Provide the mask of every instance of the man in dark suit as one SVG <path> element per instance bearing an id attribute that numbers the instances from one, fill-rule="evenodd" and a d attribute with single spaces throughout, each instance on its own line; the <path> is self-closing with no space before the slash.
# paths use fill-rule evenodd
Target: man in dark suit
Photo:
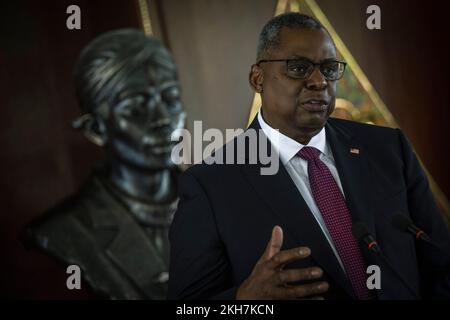
<path id="1" fill-rule="evenodd" d="M 250 84 L 262 96 L 262 108 L 248 130 L 263 130 L 259 139 L 267 139 L 279 156 L 281 163 L 275 175 L 261 175 L 261 163 L 197 165 L 186 171 L 181 180 L 179 205 L 170 231 L 171 251 L 169 286 L 169 299 L 295 299 L 299 298 L 354 299 L 409 299 L 450 297 L 449 257 L 426 244 L 416 243 L 415 238 L 392 225 L 393 212 L 400 211 L 406 214 L 444 250 L 450 251 L 449 233 L 434 201 L 425 175 L 407 140 L 400 130 L 329 118 L 335 107 L 336 83 L 343 75 L 345 64 L 337 59 L 335 46 L 327 31 L 314 18 L 298 13 L 280 15 L 268 22 L 261 32 L 257 60 L 250 71 Z M 364 249 L 352 234 L 352 224 L 362 222 L 377 241 L 388 263 Z M 370 265 L 380 266 L 381 286 L 370 290 L 366 284 L 367 277 L 366 268 Z M 247 150 L 246 159 L 252 156 Z"/>

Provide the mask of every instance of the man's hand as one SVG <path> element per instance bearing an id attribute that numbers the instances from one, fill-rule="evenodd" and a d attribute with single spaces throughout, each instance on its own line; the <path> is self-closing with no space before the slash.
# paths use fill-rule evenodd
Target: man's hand
<path id="1" fill-rule="evenodd" d="M 242 284 L 239 288 L 236 295 L 236 299 L 292 299 L 305 298 L 322 299 L 319 295 L 326 292 L 329 286 L 327 282 L 315 282 L 310 284 L 298 285 L 289 285 L 289 283 L 304 280 L 318 279 L 322 276 L 323 272 L 320 268 L 316 267 L 297 269 L 292 269 L 282 270 L 285 265 L 294 261 L 308 257 L 312 251 L 307 247 L 300 247 L 288 250 L 280 251 L 283 241 L 283 232 L 280 226 L 275 226 L 272 232 L 271 238 L 263 254 L 256 264 L 251 274 Z"/>

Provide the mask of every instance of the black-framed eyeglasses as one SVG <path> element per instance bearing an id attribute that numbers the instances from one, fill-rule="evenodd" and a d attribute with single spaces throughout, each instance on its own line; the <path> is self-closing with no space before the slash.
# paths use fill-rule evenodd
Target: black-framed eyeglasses
<path id="1" fill-rule="evenodd" d="M 329 60 L 322 61 L 321 63 L 315 63 L 305 58 L 299 59 L 285 59 L 263 60 L 258 61 L 256 65 L 258 66 L 262 63 L 271 62 L 286 62 L 286 72 L 289 77 L 297 79 L 304 79 L 309 77 L 313 72 L 315 67 L 319 65 L 319 70 L 328 81 L 333 81 L 341 79 L 344 73 L 347 63 L 342 61 L 334 60 L 333 59 Z"/>

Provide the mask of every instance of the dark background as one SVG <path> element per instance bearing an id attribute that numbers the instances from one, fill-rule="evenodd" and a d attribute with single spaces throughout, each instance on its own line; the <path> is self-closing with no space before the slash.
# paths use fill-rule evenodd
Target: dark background
<path id="1" fill-rule="evenodd" d="M 71 122 L 80 115 L 72 84 L 72 70 L 79 52 L 95 36 L 108 30 L 125 27 L 141 28 L 137 1 L 73 0 L 36 1 L 17 0 L 1 2 L 0 7 L 0 145 L 0 296 L 16 298 L 66 298 L 89 297 L 83 293 L 65 291 L 65 269 L 36 251 L 26 251 L 18 239 L 24 224 L 28 222 L 76 190 L 88 175 L 94 163 L 101 158 L 101 151 L 89 143 L 71 127 Z M 450 194 L 448 142 L 450 53 L 448 11 L 445 0 L 415 3 L 411 1 L 319 0 L 320 5 L 412 143 L 423 162 L 447 198 Z M 215 127 L 220 129 L 242 127 L 246 124 L 253 95 L 247 83 L 248 68 L 254 61 L 257 36 L 263 24 L 273 15 L 276 0 L 166 0 L 148 2 L 155 35 L 163 39 L 173 52 L 179 67 L 189 128 L 193 120 L 204 120 L 204 128 Z M 379 4 L 382 12 L 382 30 L 372 31 L 366 29 L 366 7 L 371 4 Z M 77 31 L 66 29 L 66 7 L 72 4 L 80 5 L 82 13 L 82 29 Z"/>

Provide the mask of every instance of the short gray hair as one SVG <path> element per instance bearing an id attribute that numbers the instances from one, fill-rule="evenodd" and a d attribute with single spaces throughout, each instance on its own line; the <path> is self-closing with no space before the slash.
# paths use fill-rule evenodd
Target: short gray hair
<path id="1" fill-rule="evenodd" d="M 280 32 L 283 27 L 294 28 L 320 29 L 324 28 L 320 22 L 314 18 L 308 15 L 300 13 L 295 12 L 291 12 L 276 16 L 266 23 L 261 32 L 259 38 L 257 50 L 257 61 L 261 60 L 266 52 L 270 49 L 277 48 L 280 43 Z"/>

